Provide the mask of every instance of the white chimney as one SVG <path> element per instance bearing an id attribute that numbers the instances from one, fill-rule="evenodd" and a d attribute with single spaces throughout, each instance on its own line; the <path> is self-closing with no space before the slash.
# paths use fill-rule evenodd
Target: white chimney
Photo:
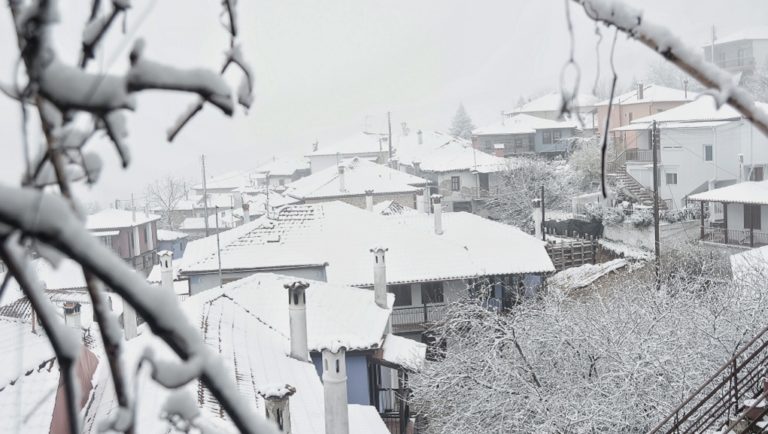
<path id="1" fill-rule="evenodd" d="M 371 249 L 371 252 L 374 253 L 374 292 L 376 305 L 384 309 L 388 309 L 387 296 L 387 284 L 386 273 L 385 252 L 389 249 L 377 246 Z"/>
<path id="2" fill-rule="evenodd" d="M 365 194 L 366 210 L 369 211 L 373 212 L 373 190 L 365 190 Z"/>
<path id="3" fill-rule="evenodd" d="M 638 85 L 638 89 L 637 94 L 638 100 L 643 100 L 644 98 L 644 87 L 642 83 L 639 83 Z"/>
<path id="4" fill-rule="evenodd" d="M 416 200 L 416 208 L 417 212 L 422 213 L 426 212 L 425 211 L 425 200 L 424 191 L 420 189 L 416 193 L 415 202 Z"/>
<path id="5" fill-rule="evenodd" d="M 248 203 L 244 202 L 242 203 L 243 219 L 244 224 L 251 222 L 250 221 L 250 206 Z"/>
<path id="6" fill-rule="evenodd" d="M 63 309 L 64 313 L 65 324 L 70 327 L 77 329 L 81 329 L 81 304 L 76 302 L 65 302 Z"/>
<path id="7" fill-rule="evenodd" d="M 123 316 L 123 322 L 124 334 L 126 341 L 134 338 L 138 335 L 137 328 L 137 315 L 133 307 L 129 303 L 124 301 Z"/>
<path id="8" fill-rule="evenodd" d="M 346 191 L 345 182 L 345 168 L 341 163 L 338 167 L 339 188 L 341 192 L 345 192 Z"/>
<path id="9" fill-rule="evenodd" d="M 336 434 L 349 434 L 349 428 L 347 392 L 347 381 L 345 355 L 345 348 L 338 341 L 329 348 L 322 349 L 322 354 L 323 372 L 322 377 L 324 392 L 325 416 L 325 432 Z"/>
<path id="10" fill-rule="evenodd" d="M 422 130 L 419 129 L 417 132 L 417 141 L 419 145 L 423 144 L 423 134 Z"/>
<path id="11" fill-rule="evenodd" d="M 161 270 L 161 287 L 167 290 L 172 291 L 174 290 L 174 282 L 172 252 L 167 250 L 162 251 L 158 252 L 159 262 Z"/>
<path id="12" fill-rule="evenodd" d="M 287 384 L 284 385 L 277 385 L 260 388 L 258 392 L 260 396 L 264 399 L 265 407 L 265 413 L 266 419 L 273 422 L 278 428 L 281 433 L 291 434 L 291 425 L 289 399 L 295 392 L 295 388 Z"/>
<path id="13" fill-rule="evenodd" d="M 532 212 L 533 222 L 534 220 L 535 237 L 538 239 L 542 239 L 542 232 L 543 228 L 542 226 L 541 201 L 540 197 L 532 200 L 532 204 L 533 208 Z"/>
<path id="14" fill-rule="evenodd" d="M 290 356 L 296 360 L 305 361 L 309 361 L 308 353 L 307 332 L 306 305 L 306 295 L 305 291 L 309 286 L 308 282 L 300 281 L 296 281 L 283 286 L 289 291 L 289 312 L 290 334 Z"/>
<path id="15" fill-rule="evenodd" d="M 442 222 L 442 207 L 441 203 L 442 195 L 438 194 L 433 194 L 431 197 L 434 210 L 434 228 L 435 234 L 439 235 L 443 235 Z"/>

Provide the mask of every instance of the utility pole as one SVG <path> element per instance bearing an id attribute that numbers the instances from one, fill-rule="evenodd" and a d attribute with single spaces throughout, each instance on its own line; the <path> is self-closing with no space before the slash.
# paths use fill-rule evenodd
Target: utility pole
<path id="1" fill-rule="evenodd" d="M 206 237 L 209 236 L 208 212 L 207 189 L 206 175 L 205 158 L 204 153 L 201 157 L 202 177 L 202 181 L 204 197 L 204 213 L 205 235 Z"/>
<path id="2" fill-rule="evenodd" d="M 268 170 L 265 174 L 266 185 L 265 190 L 265 214 L 268 221 L 270 218 L 269 209 L 269 199 L 270 181 L 269 176 L 270 174 Z"/>
<path id="3" fill-rule="evenodd" d="M 219 227 L 218 208 L 216 205 L 215 210 L 215 215 L 216 233 L 217 251 L 218 265 L 218 269 L 219 287 L 223 286 L 222 272 L 221 257 L 220 242 L 219 231 L 220 233 Z"/>
<path id="4" fill-rule="evenodd" d="M 542 184 L 541 189 L 540 197 L 541 207 L 541 225 L 542 241 L 546 241 L 546 235 L 544 229 L 545 215 L 544 194 L 544 187 Z"/>
<path id="5" fill-rule="evenodd" d="M 388 130 L 388 161 L 391 168 L 392 160 L 392 153 L 393 149 L 392 140 L 391 116 L 390 112 L 387 112 Z"/>
<path id="6" fill-rule="evenodd" d="M 655 119 L 652 123 L 651 138 L 653 165 L 653 207 L 654 229 L 655 266 L 656 282 L 656 289 L 661 290 L 661 269 L 659 223 L 659 212 L 658 171 L 658 158 L 659 130 Z"/>

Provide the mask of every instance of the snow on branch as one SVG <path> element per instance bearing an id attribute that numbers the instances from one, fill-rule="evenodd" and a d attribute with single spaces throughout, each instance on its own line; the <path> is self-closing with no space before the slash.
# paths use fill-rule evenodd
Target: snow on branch
<path id="1" fill-rule="evenodd" d="M 733 76 L 705 59 L 696 49 L 688 46 L 664 26 L 648 21 L 642 16 L 642 12 L 619 1 L 599 0 L 573 0 L 584 8 L 586 13 L 591 19 L 609 26 L 613 26 L 655 51 L 710 89 L 719 106 L 727 102 L 765 134 L 768 135 L 768 114 L 756 106 L 755 101 L 746 90 L 737 85 Z"/>
<path id="2" fill-rule="evenodd" d="M 80 63 L 80 68 L 85 68 L 89 60 L 94 58 L 95 54 L 95 49 L 109 28 L 121 12 L 125 12 L 130 6 L 130 0 L 113 0 L 113 9 L 109 15 L 102 17 L 97 17 L 98 9 L 101 2 L 95 1 L 92 6 L 91 18 L 84 28 L 83 33 L 82 51 Z"/>
<path id="3" fill-rule="evenodd" d="M 0 222 L 20 230 L 26 235 L 37 239 L 52 246 L 73 259 L 118 294 L 143 317 L 154 334 L 165 341 L 182 359 L 187 360 L 199 357 L 204 361 L 201 368 L 200 379 L 221 404 L 240 431 L 248 433 L 274 432 L 272 427 L 265 421 L 255 416 L 242 400 L 220 359 L 211 353 L 212 349 L 203 343 L 198 330 L 183 313 L 174 295 L 151 287 L 140 275 L 132 270 L 108 248 L 91 236 L 63 198 L 31 189 L 0 186 L 0 197 L 5 198 L 0 203 Z"/>

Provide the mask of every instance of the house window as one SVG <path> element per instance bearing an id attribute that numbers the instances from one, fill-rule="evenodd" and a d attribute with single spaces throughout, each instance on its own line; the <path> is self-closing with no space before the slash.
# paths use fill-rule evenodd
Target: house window
<path id="1" fill-rule="evenodd" d="M 421 284 L 421 295 L 423 304 L 436 303 L 444 303 L 443 282 L 427 282 Z"/>
<path id="2" fill-rule="evenodd" d="M 666 184 L 669 185 L 676 185 L 677 183 L 677 173 L 666 173 Z"/>
<path id="3" fill-rule="evenodd" d="M 753 167 L 751 168 L 750 177 L 750 181 L 762 181 L 764 178 L 764 172 L 763 167 L 759 166 L 761 167 Z"/>
<path id="4" fill-rule="evenodd" d="M 744 205 L 744 228 L 748 229 L 761 230 L 761 205 Z"/>
<path id="5" fill-rule="evenodd" d="M 551 144 L 552 142 L 552 132 L 550 131 L 544 131 L 542 134 L 542 143 L 545 144 Z"/>
<path id="6" fill-rule="evenodd" d="M 515 137 L 514 140 L 514 146 L 517 148 L 519 148 L 523 146 L 523 138 L 521 137 Z"/>
<path id="7" fill-rule="evenodd" d="M 630 124 L 633 120 L 633 114 L 634 113 L 630 112 L 628 114 L 628 121 Z"/>
<path id="8" fill-rule="evenodd" d="M 454 191 L 460 191 L 460 177 L 458 176 L 452 176 L 451 179 L 451 190 Z"/>
<path id="9" fill-rule="evenodd" d="M 707 161 L 713 161 L 713 146 L 710 144 L 705 144 L 704 147 L 704 160 Z"/>
<path id="10" fill-rule="evenodd" d="M 562 132 L 558 130 L 554 131 L 553 132 L 553 143 L 556 142 L 561 139 L 562 135 Z"/>
<path id="11" fill-rule="evenodd" d="M 395 295 L 394 307 L 404 306 L 408 306 L 412 305 L 411 288 L 410 284 L 403 284 L 399 285 L 389 285 L 387 290 Z"/>

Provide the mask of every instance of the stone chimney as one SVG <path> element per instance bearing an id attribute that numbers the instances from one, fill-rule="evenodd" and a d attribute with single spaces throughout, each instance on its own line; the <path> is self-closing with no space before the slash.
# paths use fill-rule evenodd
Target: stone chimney
<path id="1" fill-rule="evenodd" d="M 250 206 L 248 203 L 244 202 L 242 203 L 243 219 L 244 224 L 251 222 L 250 221 Z"/>
<path id="2" fill-rule="evenodd" d="M 308 362 L 307 324 L 306 313 L 306 297 L 305 290 L 309 287 L 309 283 L 302 281 L 296 281 L 283 286 L 288 289 L 289 297 L 289 312 L 290 334 L 290 356 L 297 360 Z"/>
<path id="3" fill-rule="evenodd" d="M 339 188 L 341 192 L 346 192 L 345 179 L 345 168 L 343 164 L 339 164 L 341 165 L 338 165 L 338 171 L 339 177 L 338 175 L 339 183 Z"/>
<path id="4" fill-rule="evenodd" d="M 542 222 L 541 206 L 542 206 L 540 197 L 532 200 L 532 204 L 533 208 L 532 213 L 532 217 L 534 222 L 535 236 L 538 239 L 542 239 L 542 233 L 543 229 L 542 225 L 543 221 Z"/>
<path id="5" fill-rule="evenodd" d="M 423 144 L 423 134 L 422 130 L 419 129 L 417 132 L 417 141 L 419 145 Z"/>
<path id="6" fill-rule="evenodd" d="M 365 196 L 366 210 L 372 212 L 373 210 L 373 190 L 365 190 Z"/>
<path id="7" fill-rule="evenodd" d="M 63 309 L 64 313 L 65 324 L 70 327 L 77 329 L 81 329 L 81 304 L 76 302 L 65 302 Z"/>
<path id="8" fill-rule="evenodd" d="M 388 309 L 387 296 L 387 284 L 386 273 L 385 252 L 389 249 L 378 246 L 371 249 L 371 252 L 374 253 L 374 291 L 375 301 L 378 306 L 384 309 Z"/>
<path id="9" fill-rule="evenodd" d="M 425 198 L 423 189 L 419 189 L 416 193 L 415 199 L 417 212 L 422 213 L 426 212 L 425 209 Z"/>
<path id="10" fill-rule="evenodd" d="M 323 370 L 322 379 L 324 391 L 325 423 L 325 432 L 336 434 L 349 434 L 349 428 L 347 392 L 347 381 L 345 355 L 345 348 L 338 341 L 329 347 L 322 350 L 322 356 Z"/>
<path id="11" fill-rule="evenodd" d="M 638 100 L 643 100 L 644 98 L 644 87 L 643 83 L 639 83 L 638 86 L 637 94 Z"/>
<path id="12" fill-rule="evenodd" d="M 287 384 L 281 385 L 268 386 L 259 389 L 258 393 L 264 399 L 265 407 L 265 413 L 266 419 L 273 422 L 278 428 L 280 433 L 291 434 L 291 425 L 289 399 L 295 392 L 295 388 Z"/>
<path id="13" fill-rule="evenodd" d="M 439 235 L 443 235 L 442 222 L 442 205 L 441 203 L 442 195 L 438 194 L 433 194 L 431 197 L 434 210 L 434 228 L 435 234 Z"/>
<path id="14" fill-rule="evenodd" d="M 174 291 L 174 286 L 173 265 L 172 252 L 167 250 L 162 251 L 158 252 L 159 262 L 161 269 L 161 287 L 169 291 Z"/>

